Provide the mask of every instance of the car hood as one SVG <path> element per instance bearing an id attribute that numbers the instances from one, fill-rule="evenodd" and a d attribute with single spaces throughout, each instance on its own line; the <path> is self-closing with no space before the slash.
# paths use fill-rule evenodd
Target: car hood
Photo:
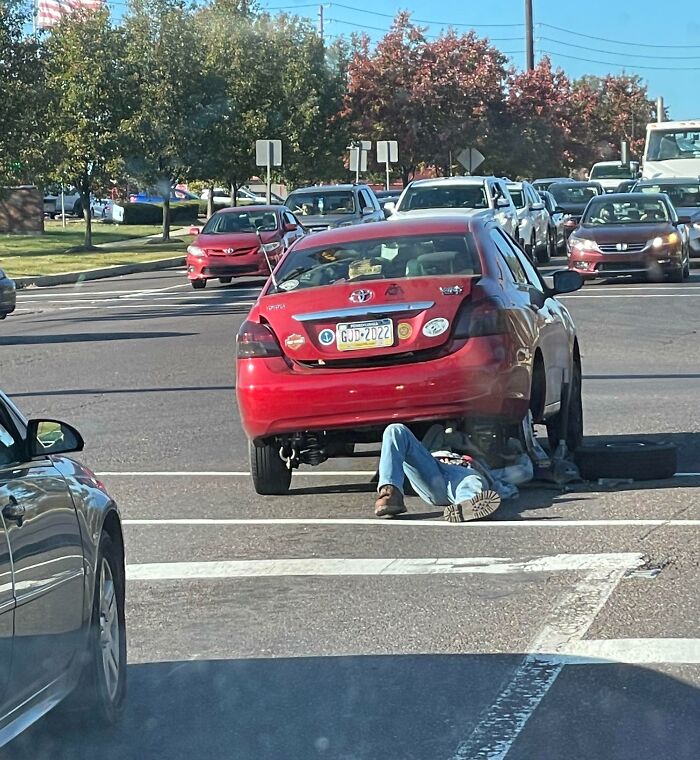
<path id="1" fill-rule="evenodd" d="M 389 217 L 389 220 L 408 217 L 413 218 L 426 218 L 444 216 L 466 215 L 467 216 L 492 216 L 492 209 L 454 208 L 435 208 L 433 209 L 418 209 L 405 211 L 397 210 Z"/>
<path id="2" fill-rule="evenodd" d="M 338 360 L 364 360 L 383 355 L 400 354 L 427 349 L 438 348 L 449 340 L 459 308 L 470 297 L 473 285 L 480 276 L 459 275 L 449 276 L 430 276 L 349 282 L 261 296 L 251 312 L 249 319 L 266 323 L 273 331 L 284 353 L 294 361 L 314 363 L 320 366 Z M 336 331 L 338 324 L 391 319 L 392 346 L 341 351 L 337 344 Z"/>
<path id="3" fill-rule="evenodd" d="M 576 232 L 578 237 L 593 240 L 599 244 L 611 244 L 619 242 L 636 243 L 646 242 L 656 236 L 669 234 L 675 230 L 674 226 L 666 221 L 652 224 L 627 224 L 579 227 Z"/>
<path id="4" fill-rule="evenodd" d="M 250 249 L 258 246 L 259 242 L 257 236 L 253 233 L 226 233 L 208 234 L 200 233 L 195 239 L 192 244 L 204 249 L 210 249 L 221 250 L 229 248 L 240 249 Z M 261 233 L 261 237 L 264 243 L 273 242 L 279 240 L 279 231 L 267 231 Z"/>
<path id="5" fill-rule="evenodd" d="M 359 217 L 354 214 L 328 214 L 326 215 L 298 215 L 297 217 L 303 226 L 311 229 L 319 227 L 324 228 L 335 227 L 344 222 L 348 222 L 355 223 Z"/>

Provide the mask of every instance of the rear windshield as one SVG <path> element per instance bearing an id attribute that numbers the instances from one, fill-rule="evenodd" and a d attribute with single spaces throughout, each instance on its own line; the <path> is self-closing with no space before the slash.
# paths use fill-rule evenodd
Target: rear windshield
<path id="1" fill-rule="evenodd" d="M 675 207 L 700 207 L 700 183 L 694 181 L 693 183 L 683 184 L 676 183 L 670 184 L 658 184 L 636 187 L 640 192 L 649 193 L 666 193 Z"/>
<path id="2" fill-rule="evenodd" d="M 585 204 L 592 198 L 596 197 L 599 193 L 598 189 L 594 186 L 580 186 L 561 183 L 563 184 L 555 184 L 550 187 L 550 192 L 558 203 L 563 204 L 574 204 L 581 205 Z"/>
<path id="3" fill-rule="evenodd" d="M 256 229 L 263 231 L 272 231 L 277 229 L 277 217 L 274 211 L 247 211 L 243 210 L 239 212 L 221 212 L 213 215 L 203 228 L 202 234 L 237 233 L 255 233 Z"/>
<path id="4" fill-rule="evenodd" d="M 452 185 L 450 186 L 416 186 L 408 189 L 400 203 L 398 211 L 408 211 L 420 209 L 446 208 L 487 209 L 489 205 L 483 185 Z"/>
<path id="5" fill-rule="evenodd" d="M 351 214 L 355 213 L 355 202 L 353 193 L 349 191 L 330 191 L 328 192 L 294 192 L 288 196 L 286 205 L 298 216 L 318 216 Z"/>
<path id="6" fill-rule="evenodd" d="M 593 166 L 590 173 L 590 179 L 618 179 L 622 180 L 627 179 L 631 179 L 635 176 L 631 168 L 623 165 L 619 166 L 611 165 L 613 166 Z"/>
<path id="7" fill-rule="evenodd" d="M 627 224 L 654 223 L 667 222 L 672 219 L 665 203 L 659 199 L 635 200 L 620 202 L 613 202 L 602 199 L 590 202 L 582 221 L 583 226 L 594 226 Z"/>
<path id="8" fill-rule="evenodd" d="M 320 246 L 303 250 L 293 249 L 275 274 L 280 291 L 359 281 L 434 276 L 472 275 L 481 273 L 480 259 L 472 236 L 439 234 L 419 236 L 393 236 L 365 241 L 355 241 L 333 246 Z"/>

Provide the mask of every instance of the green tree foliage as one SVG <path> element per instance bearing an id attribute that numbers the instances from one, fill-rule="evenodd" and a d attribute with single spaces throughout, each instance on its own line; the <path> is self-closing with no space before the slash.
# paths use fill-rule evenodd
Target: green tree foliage
<path id="1" fill-rule="evenodd" d="M 108 10 L 98 11 L 75 13 L 53 27 L 45 45 L 46 81 L 49 100 L 45 120 L 46 131 L 45 150 L 51 166 L 54 179 L 76 186 L 80 192 L 82 208 L 86 223 L 85 248 L 92 247 L 90 195 L 100 184 L 107 183 L 114 173 L 120 154 L 120 138 L 125 116 L 133 105 L 130 86 L 132 76 L 122 57 L 124 38 L 122 30 L 111 25 Z"/>

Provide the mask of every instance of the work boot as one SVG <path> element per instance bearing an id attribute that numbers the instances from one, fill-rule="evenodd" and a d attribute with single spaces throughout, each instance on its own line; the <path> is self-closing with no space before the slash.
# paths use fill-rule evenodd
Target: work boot
<path id="1" fill-rule="evenodd" d="M 492 490 L 486 490 L 477 494 L 467 501 L 454 505 L 448 505 L 445 509 L 443 515 L 446 521 L 455 523 L 475 520 L 487 517 L 494 513 L 499 507 L 501 503 L 501 499 L 498 493 Z"/>
<path id="2" fill-rule="evenodd" d="M 375 503 L 375 514 L 377 517 L 388 516 L 394 516 L 407 512 L 402 492 L 397 488 L 391 485 L 382 485 L 379 490 L 379 497 Z"/>

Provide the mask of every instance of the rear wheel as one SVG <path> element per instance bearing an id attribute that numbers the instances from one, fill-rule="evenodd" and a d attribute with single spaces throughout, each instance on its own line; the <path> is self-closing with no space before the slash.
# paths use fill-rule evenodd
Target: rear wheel
<path id="1" fill-rule="evenodd" d="M 568 450 L 573 453 L 581 446 L 583 439 L 582 377 L 580 364 L 575 362 L 572 376 L 568 402 L 568 418 L 565 439 Z M 550 453 L 554 453 L 561 438 L 561 427 L 563 419 L 563 415 L 561 411 L 548 420 L 546 424 L 550 449 Z"/>
<path id="2" fill-rule="evenodd" d="M 206 287 L 207 281 L 204 279 L 194 279 L 196 280 L 191 280 L 191 285 L 193 289 L 203 289 Z"/>
<path id="3" fill-rule="evenodd" d="M 291 484 L 292 472 L 280 457 L 278 447 L 270 444 L 256 445 L 251 442 L 249 444 L 251 474 L 256 492 L 261 495 L 283 495 L 287 493 Z"/>
<path id="4" fill-rule="evenodd" d="M 229 284 L 231 283 L 233 278 L 231 277 L 222 277 L 218 279 L 221 284 Z"/>
<path id="5" fill-rule="evenodd" d="M 551 259 L 555 246 L 551 229 L 547 232 L 547 240 L 545 246 L 537 251 L 537 262 L 540 264 L 547 264 Z"/>

